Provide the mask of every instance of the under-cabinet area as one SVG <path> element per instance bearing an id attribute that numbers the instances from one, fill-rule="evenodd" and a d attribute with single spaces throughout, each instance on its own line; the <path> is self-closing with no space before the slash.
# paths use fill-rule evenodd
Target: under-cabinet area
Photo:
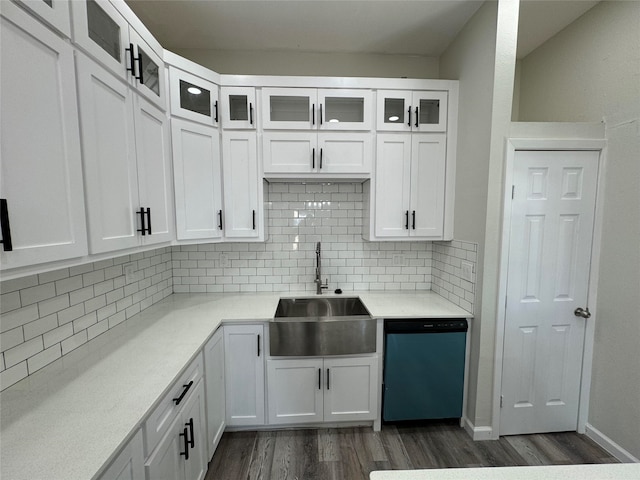
<path id="1" fill-rule="evenodd" d="M 149 479 L 160 478 L 203 479 L 224 430 L 281 428 L 289 426 L 360 425 L 378 428 L 381 414 L 382 319 L 402 304 L 407 315 L 470 318 L 470 314 L 433 293 L 364 293 L 347 295 L 360 298 L 377 327 L 375 352 L 362 354 L 289 357 L 271 355 L 268 325 L 273 322 L 280 294 L 173 295 L 99 337 L 37 373 L 20 388 L 9 388 L 1 393 L 3 446 L 1 454 L 3 477 L 20 478 L 121 478 Z M 55 424 L 41 421 L 43 412 L 57 411 Z M 64 458 L 65 462 L 48 462 L 49 458 Z"/>

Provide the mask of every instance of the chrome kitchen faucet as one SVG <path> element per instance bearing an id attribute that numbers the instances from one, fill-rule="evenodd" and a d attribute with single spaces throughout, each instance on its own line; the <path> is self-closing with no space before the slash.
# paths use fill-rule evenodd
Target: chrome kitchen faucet
<path id="1" fill-rule="evenodd" d="M 326 279 L 324 284 L 322 283 L 321 274 L 321 242 L 317 242 L 316 253 L 316 275 L 315 282 L 317 286 L 316 293 L 321 294 L 323 289 L 328 289 L 328 279 Z"/>

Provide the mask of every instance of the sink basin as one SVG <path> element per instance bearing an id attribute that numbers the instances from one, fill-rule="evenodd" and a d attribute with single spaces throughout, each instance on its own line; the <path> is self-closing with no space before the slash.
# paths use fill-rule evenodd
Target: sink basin
<path id="1" fill-rule="evenodd" d="M 286 298 L 279 301 L 273 320 L 269 323 L 270 351 L 271 356 L 319 356 L 373 353 L 376 349 L 376 321 L 372 318 L 359 298 L 343 297 L 331 297 L 327 298 Z"/>
<path id="2" fill-rule="evenodd" d="M 330 297 L 326 298 L 284 298 L 279 301 L 275 314 L 275 319 L 284 318 L 306 318 L 316 320 L 324 319 L 330 317 L 361 316 L 370 316 L 363 303 L 356 297 Z"/>

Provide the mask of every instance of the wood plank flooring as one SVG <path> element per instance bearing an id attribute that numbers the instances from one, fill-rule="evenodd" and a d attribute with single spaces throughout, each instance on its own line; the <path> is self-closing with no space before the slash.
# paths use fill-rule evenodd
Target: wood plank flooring
<path id="1" fill-rule="evenodd" d="M 455 420 L 414 425 L 384 425 L 381 432 L 374 432 L 371 427 L 356 428 L 291 430 L 225 433 L 211 462 L 205 480 L 367 480 L 372 470 L 466 467 L 604 463 L 617 463 L 616 459 L 585 436 L 574 432 L 503 437 L 496 441 L 474 442 Z"/>

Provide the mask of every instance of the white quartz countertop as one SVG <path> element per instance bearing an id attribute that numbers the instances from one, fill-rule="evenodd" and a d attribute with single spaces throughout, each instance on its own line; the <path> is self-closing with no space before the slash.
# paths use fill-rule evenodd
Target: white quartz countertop
<path id="1" fill-rule="evenodd" d="M 0 394 L 1 425 L 0 477 L 4 480 L 85 480 L 96 478 L 132 436 L 155 405 L 222 322 L 246 322 L 267 321 L 273 317 L 279 297 L 314 297 L 307 294 L 269 294 L 174 294 L 103 334 L 6 390 Z M 471 317 L 469 313 L 432 292 L 423 291 L 407 293 L 346 292 L 341 296 L 359 296 L 374 318 Z"/>
<path id="2" fill-rule="evenodd" d="M 636 480 L 640 479 L 640 464 L 598 464 L 594 465 L 567 465 L 545 466 L 497 467 L 473 468 L 431 469 L 423 470 L 385 471 L 378 471 L 370 473 L 370 480 Z"/>

